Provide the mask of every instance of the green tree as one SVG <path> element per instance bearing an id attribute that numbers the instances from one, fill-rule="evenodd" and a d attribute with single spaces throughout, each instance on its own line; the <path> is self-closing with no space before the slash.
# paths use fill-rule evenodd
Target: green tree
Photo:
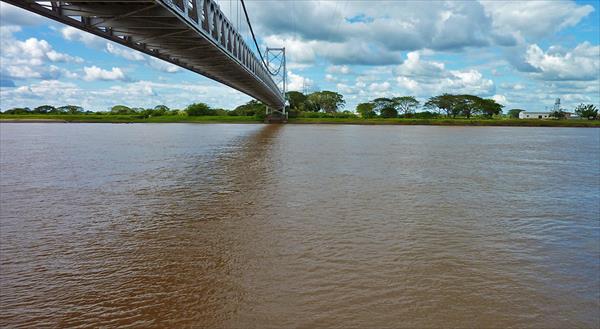
<path id="1" fill-rule="evenodd" d="M 322 91 L 318 92 L 315 92 L 308 95 L 305 104 L 308 108 L 314 112 L 318 112 L 323 111 L 327 113 L 336 113 L 337 111 L 345 106 L 345 101 L 342 95 L 338 93 L 330 91 Z"/>
<path id="2" fill-rule="evenodd" d="M 396 97 L 392 98 L 392 100 L 394 104 L 397 111 L 403 113 L 405 117 L 415 112 L 416 108 L 418 107 L 420 103 L 419 102 L 415 97 L 411 96 L 403 96 L 401 97 Z"/>
<path id="3" fill-rule="evenodd" d="M 232 111 L 231 111 L 230 115 L 239 116 L 251 116 L 262 115 L 265 113 L 266 105 L 259 101 L 255 100 L 252 100 L 244 104 L 237 107 Z"/>
<path id="4" fill-rule="evenodd" d="M 582 118 L 586 118 L 590 120 L 591 120 L 595 119 L 598 115 L 598 109 L 595 105 L 591 104 L 579 104 L 575 109 L 575 114 L 576 114 Z"/>
<path id="5" fill-rule="evenodd" d="M 377 98 L 371 101 L 371 102 L 374 106 L 373 110 L 377 113 L 381 115 L 382 110 L 386 108 L 395 108 L 395 105 L 392 99 L 388 98 L 380 97 L 382 98 Z"/>
<path id="6" fill-rule="evenodd" d="M 398 112 L 396 109 L 396 108 L 390 106 L 388 107 L 384 107 L 380 112 L 380 116 L 383 118 L 397 118 L 398 116 Z"/>
<path id="7" fill-rule="evenodd" d="M 130 114 L 134 113 L 132 109 L 124 105 L 116 105 L 112 107 L 110 111 L 110 114 L 116 114 L 121 115 Z"/>
<path id="8" fill-rule="evenodd" d="M 453 116 L 451 117 L 455 117 L 461 112 L 456 108 L 457 102 L 457 96 L 453 95 L 445 93 L 445 94 L 432 97 L 424 104 L 425 107 L 431 109 L 438 109 L 445 112 L 448 117 Z"/>
<path id="9" fill-rule="evenodd" d="M 368 102 L 366 103 L 362 103 L 358 104 L 356 108 L 356 112 L 360 114 L 362 118 L 372 118 L 377 116 L 377 114 L 374 110 L 374 104 L 372 103 Z"/>
<path id="10" fill-rule="evenodd" d="M 33 109 L 32 113 L 41 114 L 48 114 L 54 111 L 56 111 L 56 109 L 54 106 L 48 105 L 41 105 L 43 106 L 39 106 Z"/>
<path id="11" fill-rule="evenodd" d="M 188 105 L 185 110 L 189 116 L 207 116 L 216 115 L 216 111 L 212 110 L 207 104 L 203 103 L 193 103 L 195 104 Z"/>
<path id="12" fill-rule="evenodd" d="M 482 99 L 478 97 L 475 99 L 477 104 L 476 105 L 478 108 L 478 112 L 485 116 L 486 117 L 490 117 L 490 119 L 493 115 L 497 115 L 501 113 L 502 113 L 502 109 L 504 106 L 500 104 L 498 104 L 495 100 L 491 99 Z"/>
<path id="13" fill-rule="evenodd" d="M 480 107 L 481 98 L 471 95 L 454 95 L 455 101 L 455 105 L 453 109 L 453 116 L 455 116 L 455 111 L 469 118 L 474 114 L 480 111 Z"/>
<path id="14" fill-rule="evenodd" d="M 164 105 L 156 105 L 154 108 L 155 111 L 162 111 L 166 112 L 170 110 L 168 106 Z"/>
<path id="15" fill-rule="evenodd" d="M 290 91 L 286 93 L 286 97 L 289 102 L 289 105 L 291 110 L 295 110 L 302 111 L 304 107 L 304 102 L 306 101 L 307 97 L 307 96 L 300 92 L 296 91 Z"/>
<path id="16" fill-rule="evenodd" d="M 441 115 L 435 112 L 425 111 L 421 112 L 418 112 L 414 114 L 414 118 L 421 119 L 432 119 L 436 118 L 440 116 Z"/>
<path id="17" fill-rule="evenodd" d="M 5 111 L 4 114 L 16 114 L 14 115 L 21 114 L 29 114 L 31 113 L 31 109 L 27 107 L 23 107 L 25 108 L 13 108 Z"/>
<path id="18" fill-rule="evenodd" d="M 517 119 L 519 118 L 519 113 L 525 111 L 521 109 L 512 109 L 507 112 L 509 113 L 507 113 L 510 118 Z"/>

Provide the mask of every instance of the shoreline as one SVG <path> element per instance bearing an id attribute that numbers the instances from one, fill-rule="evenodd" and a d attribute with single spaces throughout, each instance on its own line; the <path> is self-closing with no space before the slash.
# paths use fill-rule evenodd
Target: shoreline
<path id="1" fill-rule="evenodd" d="M 288 124 L 305 124 L 334 125 L 338 124 L 347 125 L 411 125 L 444 126 L 502 126 L 525 127 L 567 127 L 600 128 L 600 120 L 541 120 L 533 119 L 529 120 L 517 119 L 367 119 L 321 118 L 293 118 L 288 120 Z M 40 116 L 31 118 L 20 116 L 13 118 L 3 114 L 0 118 L 0 123 L 102 123 L 121 124 L 144 123 L 187 123 L 210 124 L 254 124 L 263 123 L 263 121 L 254 117 L 212 117 L 208 116 L 198 117 L 179 116 L 175 117 L 158 117 L 143 119 L 125 116 L 96 116 L 86 117 L 79 115 L 44 118 Z"/>

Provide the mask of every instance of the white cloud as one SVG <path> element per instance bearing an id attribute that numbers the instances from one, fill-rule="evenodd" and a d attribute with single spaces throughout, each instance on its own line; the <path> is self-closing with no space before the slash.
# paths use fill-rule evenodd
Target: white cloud
<path id="1" fill-rule="evenodd" d="M 214 107 L 229 108 L 250 101 L 249 97 L 230 88 L 224 88 L 216 82 L 207 81 L 188 83 L 168 83 L 149 81 L 126 82 L 108 87 L 91 88 L 82 84 L 68 83 L 55 80 L 45 80 L 15 88 L 0 88 L 0 99 L 2 99 L 2 109 L 20 106 L 34 107 L 46 103 L 57 106 L 68 104 L 81 105 L 84 109 L 95 111 L 108 109 L 117 104 L 122 104 L 133 107 L 153 107 L 159 104 L 165 104 L 172 108 L 183 108 L 187 105 L 196 102 L 205 102 Z M 49 99 L 48 95 L 53 95 Z"/>
<path id="2" fill-rule="evenodd" d="M 90 47 L 94 48 L 99 49 L 103 48 L 106 42 L 103 38 L 97 36 L 87 32 L 85 32 L 70 26 L 62 28 L 61 33 L 64 39 L 71 41 L 81 42 Z"/>
<path id="3" fill-rule="evenodd" d="M 338 74 L 347 74 L 351 73 L 351 69 L 346 65 L 330 65 L 326 70 L 327 73 Z"/>
<path id="4" fill-rule="evenodd" d="M 336 65 L 353 64 L 382 65 L 400 63 L 401 52 L 428 49 L 439 51 L 459 51 L 472 47 L 482 48 L 489 45 L 510 46 L 535 42 L 556 32 L 577 24 L 594 10 L 592 6 L 569 1 L 452 1 L 441 1 L 434 4 L 428 1 L 348 2 L 342 6 L 333 1 L 293 1 L 272 1 L 267 5 L 262 2 L 248 2 L 252 14 L 255 28 L 267 44 L 275 46 L 285 45 L 289 52 L 291 65 L 312 64 L 320 57 Z M 348 18 L 363 17 L 357 21 Z"/>
<path id="5" fill-rule="evenodd" d="M 52 62 L 70 62 L 83 63 L 83 59 L 79 57 L 71 56 L 67 54 L 63 53 L 60 53 L 54 50 L 52 50 L 45 54 Z"/>
<path id="6" fill-rule="evenodd" d="M 585 17 L 594 11 L 594 7 L 590 5 L 578 5 L 577 3 L 569 1 L 557 1 L 550 0 L 546 1 L 482 1 L 482 4 L 487 14 L 491 17 L 493 27 L 497 33 L 511 34 L 518 39 L 531 38 L 536 39 L 546 36 L 570 26 L 574 26 L 578 23 Z"/>
<path id="7" fill-rule="evenodd" d="M 56 52 L 46 40 L 40 40 L 36 38 L 30 38 L 24 41 L 21 41 L 10 38 L 9 40 L 2 40 L 2 50 L 0 50 L 0 54 L 8 60 L 10 64 L 17 64 L 42 65 L 47 60 L 54 62 L 76 62 L 80 63 L 84 60 L 78 57 L 71 56 L 67 54 Z"/>
<path id="8" fill-rule="evenodd" d="M 85 95 L 75 84 L 62 82 L 57 80 L 44 80 L 30 85 L 21 86 L 16 88 L 0 88 L 0 96 L 3 100 L 3 108 L 22 106 L 34 107 L 49 102 L 59 105 L 72 104 L 78 104 Z M 52 95 L 52 98 L 48 98 L 48 95 Z"/>
<path id="9" fill-rule="evenodd" d="M 589 42 L 585 42 L 570 50 L 563 50 L 558 47 L 554 47 L 545 52 L 536 44 L 530 45 L 526 52 L 525 59 L 526 63 L 535 68 L 537 72 L 531 73 L 536 77 L 545 80 L 596 80 L 600 79 L 600 46 L 592 46 Z"/>
<path id="10" fill-rule="evenodd" d="M 501 88 L 509 90 L 513 90 L 517 91 L 522 90 L 526 88 L 522 83 L 502 83 L 500 86 Z"/>
<path id="11" fill-rule="evenodd" d="M 403 89 L 414 95 L 424 96 L 428 97 L 432 95 L 444 93 L 465 93 L 483 96 L 491 96 L 495 91 L 495 86 L 492 80 L 485 78 L 479 71 L 474 69 L 454 70 L 447 70 L 444 64 L 439 62 L 423 60 L 418 52 L 412 52 L 407 54 L 407 58 L 404 63 L 398 66 L 394 71 L 398 85 Z"/>
<path id="12" fill-rule="evenodd" d="M 503 105 L 507 103 L 507 99 L 506 96 L 497 94 L 497 95 L 492 96 L 491 98 L 498 103 Z"/>
<path id="13" fill-rule="evenodd" d="M 382 93 L 386 92 L 390 90 L 391 85 L 389 82 L 385 81 L 381 83 L 371 83 L 368 88 L 370 92 L 377 93 Z"/>
<path id="14" fill-rule="evenodd" d="M 314 85 L 314 84 L 313 80 L 304 77 L 294 73 L 292 71 L 288 71 L 287 78 L 288 76 L 288 84 L 287 86 L 289 91 L 302 91 L 305 89 L 310 90 L 308 89 L 313 89 Z"/>
<path id="15" fill-rule="evenodd" d="M 412 78 L 401 76 L 397 78 L 398 85 L 412 94 L 423 96 L 427 96 L 444 93 L 457 93 L 472 94 L 482 96 L 489 96 L 496 90 L 493 81 L 485 78 L 479 71 L 472 69 L 462 71 L 454 70 L 445 72 L 443 76 L 436 78 L 424 79 L 416 78 Z"/>
<path id="16" fill-rule="evenodd" d="M 157 58 L 153 57 L 148 57 L 148 65 L 154 69 L 164 72 L 169 73 L 174 73 L 182 71 L 182 68 L 173 64 L 169 63 Z"/>
<path id="17" fill-rule="evenodd" d="M 145 59 L 144 55 L 138 51 L 128 49 L 122 46 L 117 46 L 111 43 L 106 42 L 106 51 L 111 54 L 122 57 L 128 60 L 135 61 L 144 61 Z"/>
<path id="18" fill-rule="evenodd" d="M 150 67 L 157 70 L 162 72 L 171 73 L 179 72 L 183 69 L 173 64 L 169 63 L 157 58 L 146 55 L 140 52 L 135 50 L 129 49 L 123 46 L 107 42 L 106 45 L 106 51 L 111 54 L 117 56 L 124 58 L 131 61 L 144 62 Z"/>
<path id="19" fill-rule="evenodd" d="M 418 76 L 423 77 L 434 77 L 442 75 L 444 72 L 445 68 L 444 64 L 440 62 L 430 61 L 422 61 L 420 55 L 421 54 L 417 51 L 407 53 L 407 59 L 399 66 L 394 70 L 397 75 L 412 77 Z"/>
<path id="20" fill-rule="evenodd" d="M 319 47 L 316 41 L 305 41 L 295 38 L 276 35 L 269 35 L 264 38 L 264 43 L 272 47 L 286 47 L 286 58 L 291 68 L 298 67 L 302 67 L 308 64 L 312 64 L 316 59 L 315 49 Z"/>
<path id="21" fill-rule="evenodd" d="M 325 76 L 325 80 L 329 82 L 333 82 L 337 81 L 337 78 L 331 74 L 326 74 Z"/>
<path id="22" fill-rule="evenodd" d="M 345 95 L 353 95 L 357 93 L 358 91 L 356 87 L 350 86 L 346 84 L 342 83 L 337 83 L 339 84 L 336 84 L 337 91 Z"/>
<path id="23" fill-rule="evenodd" d="M 69 78 L 73 78 L 74 74 L 67 70 L 50 64 L 51 63 L 66 62 L 80 63 L 84 61 L 81 58 L 56 51 L 46 40 L 42 40 L 35 38 L 29 38 L 23 41 L 14 38 L 13 33 L 20 31 L 20 27 L 10 26 L 4 26 L 0 28 L 1 33 L 0 46 L 0 73 L 4 79 L 57 79 L 62 76 Z"/>
<path id="24" fill-rule="evenodd" d="M 128 80 L 128 79 L 121 69 L 117 67 L 113 67 L 110 71 L 102 69 L 96 66 L 89 67 L 84 67 L 85 76 L 82 78 L 87 81 L 94 81 L 98 80 L 111 81 L 117 80 L 124 81 Z"/>

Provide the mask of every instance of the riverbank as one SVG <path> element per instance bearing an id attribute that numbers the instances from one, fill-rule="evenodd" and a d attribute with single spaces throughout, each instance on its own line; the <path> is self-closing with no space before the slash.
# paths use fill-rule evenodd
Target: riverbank
<path id="1" fill-rule="evenodd" d="M 600 121 L 596 120 L 534 120 L 506 119 L 405 119 L 393 118 L 389 119 L 379 118 L 368 119 L 354 118 L 291 118 L 288 123 L 297 124 L 343 124 L 366 125 L 427 125 L 450 126 L 520 126 L 543 127 L 600 127 Z M 83 115 L 12 115 L 0 114 L 0 122 L 15 122 L 32 123 L 36 122 L 83 123 L 197 123 L 262 123 L 261 119 L 250 116 L 164 116 L 145 118 L 135 115 L 97 115 L 93 114 Z"/>
<path id="2" fill-rule="evenodd" d="M 380 118 L 370 119 L 355 119 L 333 118 L 296 118 L 289 120 L 289 123 L 304 124 L 347 124 L 370 125 L 426 125 L 449 126 L 509 126 L 542 127 L 600 127 L 600 121 L 596 120 L 531 120 L 509 119 L 401 119 L 397 118 L 387 119 Z"/>

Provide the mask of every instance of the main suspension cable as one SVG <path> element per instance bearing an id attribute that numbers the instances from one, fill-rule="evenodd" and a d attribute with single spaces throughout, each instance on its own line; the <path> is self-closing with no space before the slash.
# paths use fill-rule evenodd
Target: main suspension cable
<path id="1" fill-rule="evenodd" d="M 244 0 L 240 0 L 245 16 L 250 31 L 254 42 L 260 57 L 263 64 L 271 75 L 278 75 L 282 67 L 282 63 L 280 63 L 280 65 L 276 72 L 272 72 L 269 66 L 264 59 L 262 53 L 258 44 L 252 27 L 247 10 L 245 5 Z"/>

